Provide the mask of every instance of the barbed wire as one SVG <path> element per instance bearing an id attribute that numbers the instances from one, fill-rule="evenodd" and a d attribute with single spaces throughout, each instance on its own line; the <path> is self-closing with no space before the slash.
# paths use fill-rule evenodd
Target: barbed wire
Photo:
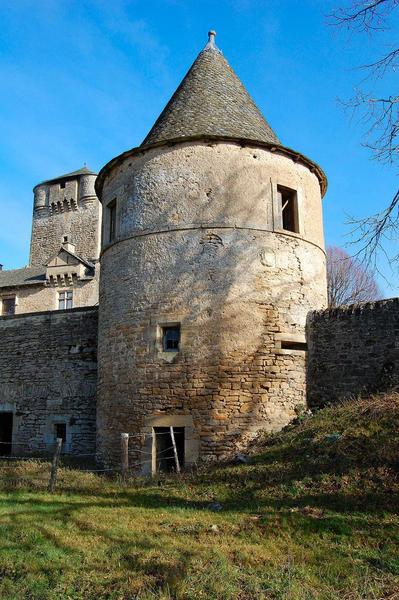
<path id="1" fill-rule="evenodd" d="M 52 476 L 52 468 L 55 455 L 53 454 L 57 447 L 55 442 L 47 443 L 40 443 L 40 447 L 32 449 L 32 440 L 28 444 L 21 442 L 8 442 L 0 441 L 0 453 L 6 446 L 10 454 L 0 454 L 0 487 L 5 487 L 9 484 L 22 483 L 34 486 L 38 485 L 48 487 L 48 478 Z M 159 436 L 171 436 L 170 430 L 159 432 L 133 432 L 127 433 L 131 442 L 128 446 L 128 452 L 131 458 L 126 470 L 121 466 L 115 467 L 93 468 L 78 468 L 79 473 L 108 474 L 119 474 L 123 478 L 138 475 L 137 471 L 148 465 L 155 465 L 157 471 L 161 471 L 161 465 L 163 460 L 173 459 L 172 451 L 176 449 L 175 444 L 155 451 L 157 456 L 153 457 L 153 450 L 144 449 L 137 445 L 145 443 L 149 439 L 155 442 Z M 65 478 L 68 473 L 64 470 L 76 468 L 73 464 L 65 464 L 72 460 L 95 458 L 101 455 L 94 452 L 84 452 L 77 454 L 72 453 L 69 447 L 64 444 L 65 453 L 61 451 L 58 466 L 61 478 Z M 31 474 L 19 474 L 18 469 L 23 468 L 25 463 L 33 463 L 38 468 Z M 23 448 L 28 452 L 32 451 L 31 455 L 11 455 L 12 449 Z M 48 455 L 34 456 L 34 453 L 39 454 L 47 451 Z M 182 431 L 173 431 L 176 437 L 181 435 Z M 137 459 L 131 463 L 134 455 L 138 455 Z"/>
<path id="2" fill-rule="evenodd" d="M 144 436 L 153 437 L 155 433 L 155 437 L 157 437 L 161 435 L 169 435 L 170 437 L 170 431 L 161 432 L 157 432 L 151 433 L 145 432 L 139 433 L 141 432 L 124 432 L 128 434 L 130 438 L 130 436 L 135 437 Z M 176 429 L 174 426 L 174 435 L 181 435 L 184 433 L 182 432 L 176 431 Z"/>

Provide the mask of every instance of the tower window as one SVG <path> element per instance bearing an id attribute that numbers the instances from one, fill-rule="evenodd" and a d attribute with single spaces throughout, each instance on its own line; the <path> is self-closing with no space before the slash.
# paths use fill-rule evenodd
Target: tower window
<path id="1" fill-rule="evenodd" d="M 281 212 L 282 224 L 282 229 L 298 233 L 299 232 L 298 219 L 297 194 L 295 190 L 287 188 L 281 186 L 277 186 L 277 196 Z"/>
<path id="2" fill-rule="evenodd" d="M 65 189 L 66 183 L 64 182 L 66 181 L 60 183 L 60 189 Z"/>
<path id="3" fill-rule="evenodd" d="M 115 239 L 116 233 L 116 198 L 109 203 L 107 207 L 108 211 L 108 241 L 111 242 Z"/>
<path id="4" fill-rule="evenodd" d="M 174 325 L 172 326 L 166 326 L 162 327 L 162 346 L 164 352 L 179 352 L 180 336 L 180 325 Z"/>
<path id="5" fill-rule="evenodd" d="M 15 314 L 16 299 L 15 296 L 14 297 L 4 298 L 3 298 L 1 303 L 2 305 L 2 309 L 1 314 L 5 316 L 11 316 Z"/>
<path id="6" fill-rule="evenodd" d="M 64 291 L 58 293 L 58 309 L 61 310 L 68 309 L 72 309 L 73 307 L 73 292 L 71 291 Z"/>

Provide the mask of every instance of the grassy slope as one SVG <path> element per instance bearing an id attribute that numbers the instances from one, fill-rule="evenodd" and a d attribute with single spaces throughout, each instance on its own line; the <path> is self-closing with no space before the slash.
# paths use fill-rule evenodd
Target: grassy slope
<path id="1" fill-rule="evenodd" d="M 31 492 L 21 489 L 0 493 L 0 598 L 11 599 L 169 598 L 190 599 L 335 599 L 346 600 L 382 598 L 399 599 L 399 518 L 398 514 L 399 396 L 394 395 L 349 403 L 339 407 L 324 409 L 300 425 L 278 435 L 259 442 L 248 465 L 226 466 L 202 472 L 193 477 L 164 481 L 160 487 L 137 482 L 126 489 L 96 476 L 63 470 L 58 493 L 52 497 L 43 491 Z M 222 504 L 222 511 L 213 512 L 206 507 L 214 499 Z"/>

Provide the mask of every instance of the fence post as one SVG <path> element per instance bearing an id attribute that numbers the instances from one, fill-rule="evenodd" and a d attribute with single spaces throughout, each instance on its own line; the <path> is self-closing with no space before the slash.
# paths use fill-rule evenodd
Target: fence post
<path id="1" fill-rule="evenodd" d="M 175 439 L 173 427 L 171 425 L 170 430 L 170 434 L 172 442 L 175 460 L 176 468 L 176 472 L 179 473 L 180 473 L 180 465 L 178 457 L 177 449 Z"/>
<path id="2" fill-rule="evenodd" d="M 62 445 L 62 438 L 57 438 L 56 443 L 55 449 L 52 461 L 50 479 L 48 488 L 50 493 L 54 493 L 56 484 L 57 477 L 57 473 L 59 461 Z"/>
<path id="3" fill-rule="evenodd" d="M 157 443 L 155 430 L 156 429 L 152 428 L 151 439 L 151 473 L 152 477 L 154 477 L 158 475 L 157 462 Z"/>
<path id="4" fill-rule="evenodd" d="M 122 478 L 124 483 L 126 483 L 128 477 L 129 463 L 128 451 L 129 443 L 129 433 L 121 433 L 121 472 Z"/>

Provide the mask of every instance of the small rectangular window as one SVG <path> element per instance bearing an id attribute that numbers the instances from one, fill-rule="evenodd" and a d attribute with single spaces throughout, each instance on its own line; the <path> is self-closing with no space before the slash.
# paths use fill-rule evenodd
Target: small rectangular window
<path id="1" fill-rule="evenodd" d="M 116 198 L 109 203 L 107 207 L 108 211 L 108 241 L 111 242 L 115 239 L 116 233 Z"/>
<path id="2" fill-rule="evenodd" d="M 282 227 L 285 230 L 299 233 L 298 219 L 297 196 L 296 191 L 282 186 L 277 186 L 277 194 L 279 205 L 281 211 Z"/>
<path id="3" fill-rule="evenodd" d="M 307 351 L 307 344 L 304 342 L 285 341 L 281 341 L 281 349 Z"/>
<path id="4" fill-rule="evenodd" d="M 73 308 L 73 292 L 71 291 L 65 291 L 63 292 L 59 292 L 58 297 L 58 309 L 60 310 L 69 309 Z"/>
<path id="5" fill-rule="evenodd" d="M 64 445 L 66 442 L 66 423 L 55 423 L 54 426 L 54 438 L 55 440 L 59 438 L 61 438 Z"/>
<path id="6" fill-rule="evenodd" d="M 180 325 L 176 325 L 172 326 L 164 326 L 162 329 L 162 344 L 164 352 L 178 352 L 180 343 Z"/>
<path id="7" fill-rule="evenodd" d="M 60 189 L 65 189 L 66 183 L 65 185 L 65 181 L 63 182 L 61 182 L 60 185 Z"/>
<path id="8" fill-rule="evenodd" d="M 3 298 L 2 301 L 2 312 L 1 314 L 5 316 L 10 316 L 15 314 L 16 299 L 15 297 L 12 297 L 8 298 Z"/>

